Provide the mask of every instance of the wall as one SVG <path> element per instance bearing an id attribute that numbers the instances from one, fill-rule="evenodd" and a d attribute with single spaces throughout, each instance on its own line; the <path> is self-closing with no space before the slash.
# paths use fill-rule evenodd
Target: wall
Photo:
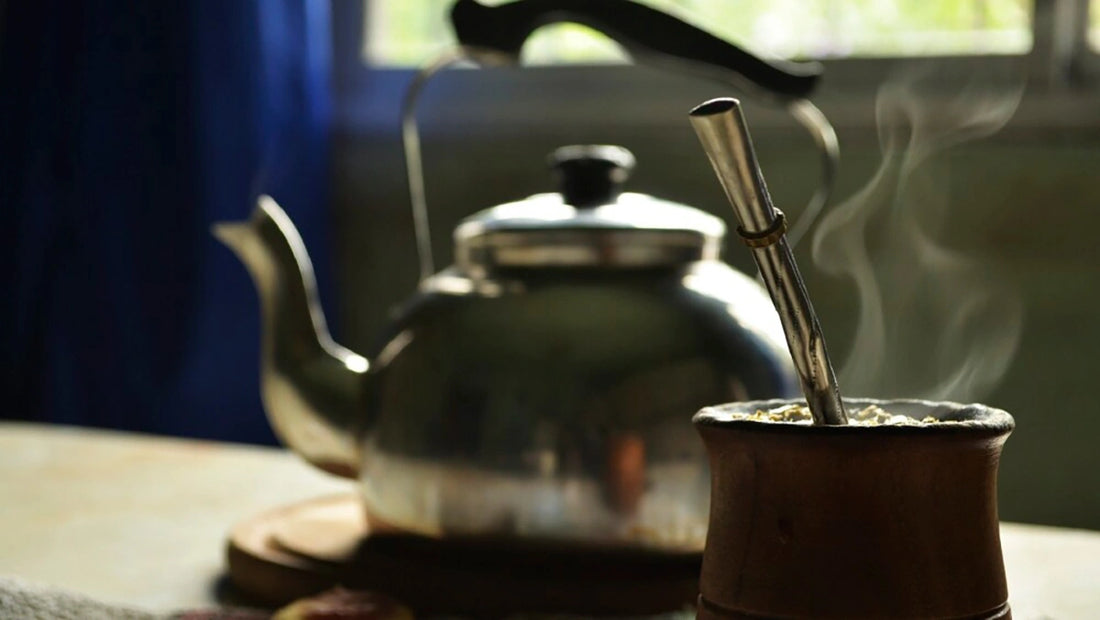
<path id="1" fill-rule="evenodd" d="M 1094 101 L 1029 93 L 1012 124 L 999 135 L 956 148 L 930 163 L 949 203 L 942 241 L 1005 268 L 1022 292 L 1026 313 L 1021 342 L 1004 380 L 983 400 L 1012 412 L 1019 426 L 1006 447 L 1000 488 L 1003 519 L 1100 529 L 1100 451 L 1094 447 L 1100 428 L 1094 397 L 1100 326 L 1094 319 L 1100 273 L 1095 228 L 1100 221 L 1100 142 Z M 685 110 L 713 92 L 693 87 L 661 104 L 608 110 L 555 94 L 565 102 L 530 113 L 508 109 L 488 123 L 476 110 L 457 110 L 443 93 L 423 105 L 427 182 L 437 263 L 450 262 L 450 232 L 462 217 L 487 206 L 553 188 L 543 158 L 554 147 L 570 143 L 619 143 L 633 150 L 639 162 L 628 188 L 700 207 L 731 221 L 732 215 L 686 120 Z M 417 269 L 403 164 L 395 122 L 344 131 L 336 138 L 335 191 L 338 338 L 354 349 L 366 349 L 393 306 L 415 288 Z M 763 169 L 777 205 L 795 215 L 818 179 L 810 141 L 779 116 L 751 106 L 748 111 Z M 880 161 L 870 94 L 835 96 L 821 106 L 838 124 L 843 159 L 838 196 L 848 196 L 869 180 Z M 812 266 L 807 242 L 795 251 L 835 356 L 842 359 L 854 333 L 856 307 L 852 285 L 825 275 Z M 750 272 L 751 260 L 744 248 L 728 244 L 727 261 Z"/>

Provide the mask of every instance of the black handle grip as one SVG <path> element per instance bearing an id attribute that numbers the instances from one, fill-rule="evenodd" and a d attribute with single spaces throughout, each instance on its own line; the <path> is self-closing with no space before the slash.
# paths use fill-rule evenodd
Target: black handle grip
<path id="1" fill-rule="evenodd" d="M 813 90 L 822 71 L 821 64 L 814 62 L 793 63 L 779 60 L 765 60 L 711 34 L 655 9 L 626 0 L 522 0 L 492 7 L 482 5 L 473 0 L 458 0 L 452 8 L 451 20 L 459 42 L 465 46 L 487 48 L 516 57 L 530 34 L 539 27 L 558 22 L 576 22 L 592 28 L 615 40 L 637 61 L 659 65 L 672 59 L 689 62 L 714 77 L 728 81 L 739 76 L 761 88 L 781 97 L 804 98 Z"/>

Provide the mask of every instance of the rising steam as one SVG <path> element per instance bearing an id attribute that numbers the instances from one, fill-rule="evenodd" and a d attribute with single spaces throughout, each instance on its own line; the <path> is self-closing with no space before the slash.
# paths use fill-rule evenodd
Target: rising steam
<path id="1" fill-rule="evenodd" d="M 933 156 L 953 146 L 997 132 L 1013 116 L 1023 88 L 972 84 L 956 91 L 929 94 L 927 77 L 885 84 L 876 100 L 876 118 L 884 161 L 868 185 L 826 214 L 815 233 L 812 247 L 814 262 L 828 274 L 852 278 L 858 291 L 859 317 L 853 344 L 839 374 L 840 385 L 846 394 L 886 397 L 917 397 L 966 401 L 985 397 L 1006 371 L 1019 342 L 1023 306 L 1015 289 L 987 263 L 969 255 L 967 247 L 947 248 L 934 238 L 942 226 L 951 226 L 953 212 L 968 206 L 950 201 L 946 172 Z"/>

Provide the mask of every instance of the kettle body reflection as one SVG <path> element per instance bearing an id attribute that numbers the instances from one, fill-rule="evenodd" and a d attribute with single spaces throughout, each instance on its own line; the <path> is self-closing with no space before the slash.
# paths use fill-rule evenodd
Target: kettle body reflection
<path id="1" fill-rule="evenodd" d="M 797 383 L 774 307 L 758 283 L 718 260 L 725 227 L 720 220 L 690 207 L 620 190 L 634 159 L 624 148 L 583 146 L 560 149 L 554 156 L 562 190 L 489 209 L 468 218 L 455 231 L 455 264 L 424 280 L 369 350 L 357 355 L 333 342 L 322 317 L 307 253 L 290 220 L 271 198 L 261 198 L 249 222 L 216 225 L 214 233 L 244 261 L 258 287 L 264 320 L 261 355 L 263 403 L 280 438 L 310 462 L 330 472 L 361 479 L 365 505 L 371 517 L 422 535 L 549 538 L 574 542 L 701 550 L 707 521 L 709 486 L 705 452 L 689 421 L 696 410 L 713 403 L 796 395 Z"/>

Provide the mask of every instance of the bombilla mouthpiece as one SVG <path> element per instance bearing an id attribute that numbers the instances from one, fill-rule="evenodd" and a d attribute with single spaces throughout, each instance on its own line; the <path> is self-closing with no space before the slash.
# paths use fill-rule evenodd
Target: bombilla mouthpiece
<path id="1" fill-rule="evenodd" d="M 707 101 L 691 111 L 690 120 L 740 223 L 738 232 L 744 242 L 753 249 L 753 256 L 781 320 L 790 350 L 815 424 L 845 425 L 847 420 L 820 326 L 804 286 L 785 235 L 785 219 L 772 203 L 758 165 L 747 126 L 738 101 L 730 97 Z"/>
<path id="2" fill-rule="evenodd" d="M 738 100 L 731 98 L 716 98 L 703 103 L 690 112 L 690 121 L 696 132 L 743 229 L 750 232 L 759 232 L 765 230 L 774 223 L 778 215 L 772 204 L 762 177 L 745 120 Z"/>

